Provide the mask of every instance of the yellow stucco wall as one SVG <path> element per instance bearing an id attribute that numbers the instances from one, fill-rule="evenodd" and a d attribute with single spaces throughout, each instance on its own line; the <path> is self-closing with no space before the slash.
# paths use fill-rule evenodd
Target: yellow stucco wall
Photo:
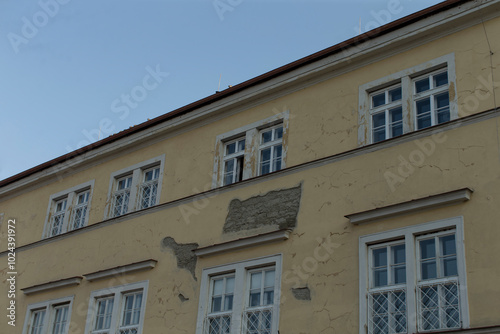
<path id="1" fill-rule="evenodd" d="M 36 302 L 75 295 L 71 320 L 74 333 L 82 333 L 87 315 L 88 299 L 92 291 L 114 285 L 149 280 L 144 333 L 155 333 L 169 329 L 174 333 L 194 333 L 200 293 L 199 288 L 203 268 L 282 253 L 283 274 L 292 279 L 282 280 L 282 304 L 280 308 L 280 332 L 285 333 L 357 333 L 359 324 L 359 293 L 358 244 L 360 236 L 452 217 L 463 216 L 469 309 L 471 327 L 499 325 L 500 291 L 497 280 L 500 275 L 500 243 L 496 242 L 500 227 L 495 218 L 500 214 L 497 201 L 500 197 L 498 123 L 496 117 L 448 130 L 436 137 L 431 136 L 368 152 L 331 163 L 303 168 L 279 177 L 264 178 L 221 191 L 204 201 L 187 220 L 177 205 L 152 212 L 146 211 L 140 216 L 120 219 L 115 223 L 17 252 L 17 286 L 21 288 L 149 259 L 159 260 L 153 270 L 127 275 L 119 279 L 90 282 L 85 280 L 76 288 L 64 288 L 29 296 L 17 293 L 17 326 L 12 333 L 21 333 L 27 306 Z M 500 71 L 495 64 L 500 63 L 500 41 L 492 37 L 500 28 L 500 19 L 495 19 L 390 57 L 299 91 L 137 150 L 132 148 L 89 169 L 66 177 L 60 181 L 42 185 L 0 203 L 0 212 L 5 214 L 0 233 L 6 235 L 6 219 L 17 219 L 17 247 L 40 241 L 43 231 L 50 195 L 93 179 L 95 183 L 89 221 L 90 225 L 103 221 L 111 173 L 131 165 L 165 154 L 165 164 L 160 204 L 198 193 L 211 185 L 216 136 L 273 115 L 277 111 L 290 110 L 289 130 L 286 165 L 290 167 L 357 148 L 358 108 L 358 90 L 360 85 L 450 53 L 455 53 L 459 116 L 466 116 L 496 107 L 494 94 L 483 88 L 489 77 L 500 78 Z M 224 236 L 222 232 L 230 201 L 236 198 L 245 199 L 274 190 L 293 187 L 302 184 L 302 194 L 297 224 L 289 240 L 197 260 L 196 281 L 186 269 L 178 269 L 174 253 L 161 247 L 162 238 L 170 236 L 178 243 L 197 243 L 204 246 L 263 231 L 259 230 Z M 354 227 L 345 215 L 465 187 L 474 189 L 472 199 L 466 203 L 409 214 Z M 294 273 L 294 268 L 303 266 L 305 259 L 312 256 L 322 239 L 339 245 L 327 260 L 318 263 L 317 268 L 302 278 Z M 416 151 L 423 152 L 423 162 L 391 187 L 386 178 L 387 170 L 397 174 L 402 158 L 408 161 Z M 311 290 L 311 301 L 296 300 L 290 291 L 296 283 Z M 7 268 L 0 271 L 1 290 L 6 290 Z M 435 148 L 428 155 L 422 148 L 423 142 Z M 7 318 L 1 317 L 0 328 L 7 328 Z M 7 301 L 2 297 L 0 308 L 5 310 Z M 177 297 L 179 293 L 190 299 L 183 302 Z M 500 97 L 500 87 L 495 87 L 496 98 Z M 2 242 L 0 252 L 8 247 Z M 6 262 L 5 254 L 0 260 Z"/>

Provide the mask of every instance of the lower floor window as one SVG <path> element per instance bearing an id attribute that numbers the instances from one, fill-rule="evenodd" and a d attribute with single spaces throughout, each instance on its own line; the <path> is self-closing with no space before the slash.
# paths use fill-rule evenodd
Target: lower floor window
<path id="1" fill-rule="evenodd" d="M 54 300 L 29 305 L 23 333 L 30 334 L 65 334 L 69 332 L 69 326 L 70 312 L 72 304 L 72 298 L 64 298 L 60 299 Z"/>
<path id="2" fill-rule="evenodd" d="M 136 283 L 129 285 L 96 291 L 91 294 L 91 299 L 89 305 L 89 311 L 87 321 L 86 333 L 99 334 L 138 334 L 142 332 L 142 326 L 145 309 L 145 299 L 147 283 Z"/>
<path id="3" fill-rule="evenodd" d="M 202 294 L 200 300 L 200 310 L 204 310 L 198 316 L 197 333 L 210 334 L 246 333 L 251 334 L 272 334 L 277 333 L 278 327 L 277 321 L 278 317 L 279 293 L 281 260 L 279 256 L 275 256 L 216 268 L 204 271 L 202 285 L 202 290 L 207 292 Z"/>
<path id="4" fill-rule="evenodd" d="M 468 327 L 468 319 L 462 224 L 461 217 L 448 220 L 400 229 L 363 237 L 360 239 L 366 251 L 361 253 L 360 261 L 361 284 L 366 284 L 366 294 L 360 298 L 361 328 L 367 328 L 370 334 L 410 333 L 464 328 Z M 389 239 L 394 240 L 380 242 Z"/>

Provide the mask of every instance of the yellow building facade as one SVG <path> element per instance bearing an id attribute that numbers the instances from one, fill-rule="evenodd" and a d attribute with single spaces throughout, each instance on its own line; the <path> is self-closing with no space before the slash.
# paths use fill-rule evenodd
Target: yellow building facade
<path id="1" fill-rule="evenodd" d="M 48 162 L 0 182 L 0 278 L 2 290 L 0 332 L 25 334 L 66 333 L 182 333 L 205 334 L 240 333 L 264 334 L 307 333 L 405 333 L 428 332 L 500 333 L 500 259 L 499 226 L 500 172 L 499 112 L 500 90 L 500 0 L 462 1 L 447 1 L 374 30 Z"/>

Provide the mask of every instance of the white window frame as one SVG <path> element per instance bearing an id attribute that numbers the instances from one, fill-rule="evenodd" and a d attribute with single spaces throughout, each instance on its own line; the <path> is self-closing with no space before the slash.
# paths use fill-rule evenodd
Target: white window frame
<path id="1" fill-rule="evenodd" d="M 244 146 L 246 146 L 246 139 L 244 136 L 229 141 L 224 143 L 223 171 L 223 185 L 226 185 L 238 182 L 243 180 L 243 172 L 245 160 L 245 148 L 242 150 L 239 149 L 239 144 L 242 140 L 244 142 Z M 235 152 L 231 154 L 227 154 L 227 150 L 229 145 L 234 143 L 236 144 L 236 148 Z M 226 163 L 230 161 L 234 161 L 233 166 L 233 170 L 229 172 L 226 169 Z M 232 173 L 232 178 L 230 183 L 226 183 L 226 175 Z"/>
<path id="2" fill-rule="evenodd" d="M 146 308 L 149 280 L 140 282 L 93 291 L 90 296 L 85 329 L 85 333 L 96 334 L 104 332 L 109 333 L 119 333 L 120 329 L 126 329 L 132 326 L 127 326 L 122 327 L 123 314 L 125 305 L 124 302 L 127 295 L 141 291 L 142 293 L 142 297 L 139 320 L 138 324 L 133 326 L 138 328 L 138 334 L 142 334 Z M 104 298 L 113 298 L 113 304 L 111 316 L 110 328 L 108 329 L 94 330 L 97 311 L 98 301 Z"/>
<path id="3" fill-rule="evenodd" d="M 451 53 L 410 68 L 397 72 L 387 76 L 362 85 L 359 88 L 358 132 L 358 145 L 362 146 L 374 143 L 373 132 L 372 115 L 380 110 L 376 109 L 372 110 L 371 97 L 375 94 L 384 90 L 392 86 L 396 86 L 400 85 L 402 89 L 402 97 L 401 102 L 403 135 L 417 130 L 416 106 L 415 101 L 422 98 L 425 94 L 436 92 L 433 90 L 415 94 L 414 81 L 447 69 L 448 77 L 448 84 L 436 90 L 442 93 L 448 89 L 450 98 L 449 103 L 450 120 L 458 119 L 457 91 L 456 84 L 455 53 Z M 386 135 L 386 140 L 391 138 Z M 431 126 L 436 125 L 434 121 Z"/>
<path id="4" fill-rule="evenodd" d="M 209 314 L 211 298 L 211 289 L 213 278 L 217 278 L 227 276 L 234 275 L 235 279 L 233 298 L 233 308 L 231 313 L 231 333 L 242 333 L 244 325 L 243 320 L 244 313 L 251 310 L 248 306 L 248 294 L 249 278 L 252 271 L 261 269 L 274 268 L 275 273 L 274 288 L 274 301 L 272 307 L 266 307 L 272 310 L 273 319 L 272 323 L 271 334 L 277 334 L 279 326 L 279 311 L 281 284 L 282 255 L 274 255 L 266 257 L 245 261 L 204 269 L 202 273 L 202 279 L 200 289 L 200 297 L 197 321 L 196 334 L 206 334 L 205 329 L 206 320 Z"/>
<path id="5" fill-rule="evenodd" d="M 225 155 L 226 146 L 237 140 L 245 139 L 245 149 L 243 153 L 243 163 L 242 180 L 252 178 L 260 175 L 260 165 L 261 133 L 267 129 L 283 126 L 282 151 L 281 169 L 286 168 L 287 147 L 286 140 L 288 132 L 289 122 L 289 111 L 284 111 L 273 116 L 244 126 L 217 136 L 215 146 L 215 157 L 212 181 L 212 188 L 224 186 L 225 162 L 233 156 L 227 157 Z"/>
<path id="6" fill-rule="evenodd" d="M 258 175 L 263 175 L 274 172 L 283 168 L 283 127 L 282 123 L 277 125 L 261 129 L 259 133 L 259 150 L 258 171 Z M 262 174 L 262 152 L 267 149 L 270 149 L 270 161 L 269 172 Z M 273 167 L 275 158 L 274 159 L 275 152 L 277 147 L 281 147 L 282 153 L 280 160 L 280 169 L 276 169 Z M 270 142 L 262 143 L 263 138 L 263 134 L 270 131 L 272 137 Z M 281 128 L 282 128 L 282 138 L 275 138 L 276 132 L 275 130 Z"/>
<path id="7" fill-rule="evenodd" d="M 76 210 L 85 206 L 85 217 L 80 223 L 78 228 L 84 227 L 88 224 L 91 202 L 95 179 L 51 195 L 49 201 L 42 238 L 48 238 L 74 230 L 74 226 L 76 215 Z M 53 220 L 56 214 L 59 215 L 63 215 L 62 223 L 60 232 L 54 235 L 51 235 Z M 79 195 L 88 193 L 87 202 L 83 205 L 77 203 Z M 64 210 L 60 212 L 56 212 L 57 204 L 66 200 L 66 205 Z"/>
<path id="8" fill-rule="evenodd" d="M 144 185 L 149 183 L 144 181 L 145 174 L 149 171 L 159 168 L 159 176 L 154 182 L 156 185 L 156 198 L 155 203 L 150 203 L 149 207 L 159 204 L 159 202 L 163 180 L 163 173 L 165 162 L 165 154 L 151 159 L 141 162 L 120 170 L 116 171 L 111 174 L 110 182 L 108 192 L 108 198 L 105 210 L 105 215 L 104 219 L 117 217 L 132 212 L 143 209 L 141 206 L 142 201 L 141 190 Z M 129 190 L 127 207 L 127 211 L 121 211 L 119 215 L 114 215 L 115 203 L 115 195 L 123 190 L 118 190 L 118 181 L 128 177 L 132 177 L 132 181 Z"/>
<path id="9" fill-rule="evenodd" d="M 460 310 L 462 329 L 470 328 L 469 317 L 465 261 L 464 237 L 463 230 L 463 217 L 456 217 L 446 219 L 368 235 L 360 237 L 359 248 L 359 263 L 360 281 L 359 288 L 360 320 L 359 334 L 364 334 L 368 333 L 368 301 L 369 303 L 368 293 L 370 290 L 370 249 L 376 246 L 382 245 L 390 241 L 397 241 L 401 243 L 404 239 L 405 246 L 406 266 L 406 297 L 407 323 L 408 333 L 417 333 L 417 328 L 418 316 L 413 317 L 412 315 L 417 315 L 418 260 L 417 245 L 419 240 L 426 234 L 432 234 L 443 231 L 454 231 L 456 243 L 457 265 L 458 278 L 456 279 L 459 284 Z M 419 332 L 425 332 L 420 329 Z M 449 280 L 455 280 L 455 278 Z"/>
<path id="10" fill-rule="evenodd" d="M 373 92 L 369 94 L 370 102 L 370 122 L 371 138 L 371 142 L 380 142 L 375 140 L 374 127 L 373 120 L 374 116 L 378 114 L 384 114 L 384 132 L 385 140 L 395 137 L 392 132 L 392 125 L 397 122 L 392 121 L 390 115 L 392 111 L 398 108 L 402 108 L 402 99 L 394 101 L 389 101 L 390 96 L 389 92 L 398 88 L 402 89 L 401 84 L 398 84 L 383 88 Z M 386 102 L 382 105 L 378 106 L 373 106 L 373 97 L 382 93 L 384 93 Z M 401 128 L 403 123 L 401 119 Z"/>
<path id="11" fill-rule="evenodd" d="M 42 334 L 52 334 L 53 332 L 54 322 L 57 309 L 63 306 L 68 306 L 68 311 L 67 318 L 65 327 L 61 333 L 69 333 L 69 329 L 74 296 L 68 296 L 70 297 L 65 297 L 41 302 L 28 305 L 24 324 L 23 329 L 23 334 L 31 334 L 32 321 L 34 313 L 43 310 L 45 311 L 43 326 L 40 332 Z"/>

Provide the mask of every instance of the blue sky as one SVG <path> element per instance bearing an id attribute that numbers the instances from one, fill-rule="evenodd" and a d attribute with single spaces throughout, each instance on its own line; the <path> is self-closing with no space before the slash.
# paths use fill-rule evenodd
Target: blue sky
<path id="1" fill-rule="evenodd" d="M 350 1 L 306 0 L 107 0 L 0 0 L 0 180 L 64 154 L 102 138 L 210 95 L 218 89 L 219 78 L 221 90 L 249 79 L 352 37 L 360 31 L 364 32 L 440 2 L 428 0 L 354 0 Z"/>

